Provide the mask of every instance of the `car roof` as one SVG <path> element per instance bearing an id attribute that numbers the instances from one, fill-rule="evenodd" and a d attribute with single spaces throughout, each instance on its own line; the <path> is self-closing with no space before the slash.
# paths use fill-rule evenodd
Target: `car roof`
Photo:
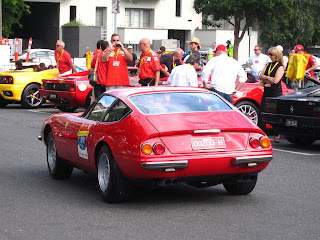
<path id="1" fill-rule="evenodd" d="M 121 98 L 126 98 L 130 96 L 131 95 L 141 94 L 156 93 L 180 92 L 205 92 L 210 93 L 211 91 L 202 88 L 190 87 L 177 87 L 151 86 L 148 86 L 144 87 L 131 87 L 119 89 L 113 89 L 106 92 L 114 95 Z"/>

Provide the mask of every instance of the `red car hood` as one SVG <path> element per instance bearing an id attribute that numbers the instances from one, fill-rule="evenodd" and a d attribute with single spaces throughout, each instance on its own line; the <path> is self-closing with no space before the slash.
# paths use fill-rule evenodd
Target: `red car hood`
<path id="1" fill-rule="evenodd" d="M 236 111 L 227 111 L 223 112 L 218 112 L 214 113 L 210 112 L 186 113 L 157 115 L 146 117 L 149 122 L 159 131 L 160 137 L 171 153 L 192 153 L 196 151 L 223 151 L 242 150 L 246 149 L 248 143 L 249 133 L 252 129 L 252 125 L 248 123 L 249 120 Z M 210 140 L 215 146 L 200 148 L 199 150 L 195 144 Z"/>

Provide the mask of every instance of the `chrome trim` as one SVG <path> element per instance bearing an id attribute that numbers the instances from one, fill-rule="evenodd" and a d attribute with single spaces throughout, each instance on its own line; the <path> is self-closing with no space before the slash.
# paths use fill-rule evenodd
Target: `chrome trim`
<path id="1" fill-rule="evenodd" d="M 194 130 L 195 135 L 196 134 L 207 133 L 219 133 L 222 131 L 219 129 L 210 129 L 206 130 Z"/>
<path id="2" fill-rule="evenodd" d="M 273 155 L 264 155 L 260 156 L 253 156 L 239 157 L 233 158 L 232 163 L 235 165 L 243 164 L 254 163 L 264 163 L 269 162 L 273 159 Z"/>
<path id="3" fill-rule="evenodd" d="M 177 168 L 186 168 L 188 165 L 188 161 L 186 160 L 182 160 L 184 161 L 179 161 L 161 162 L 145 162 L 141 163 L 141 166 L 146 169 L 152 170 L 157 169 Z"/>

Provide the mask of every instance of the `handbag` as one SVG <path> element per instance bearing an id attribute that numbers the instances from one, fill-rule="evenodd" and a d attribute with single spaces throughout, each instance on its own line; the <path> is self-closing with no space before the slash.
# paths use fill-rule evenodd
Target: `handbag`
<path id="1" fill-rule="evenodd" d="M 100 54 L 99 52 L 98 58 L 97 58 L 94 70 L 92 69 L 91 68 L 90 72 L 88 76 L 89 80 L 89 83 L 93 86 L 97 83 L 98 79 L 97 69 L 98 63 L 100 59 Z"/>

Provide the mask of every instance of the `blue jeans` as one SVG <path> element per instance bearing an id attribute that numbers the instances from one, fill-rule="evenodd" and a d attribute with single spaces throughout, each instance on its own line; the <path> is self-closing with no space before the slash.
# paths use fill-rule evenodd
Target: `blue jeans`
<path id="1" fill-rule="evenodd" d="M 214 89 L 209 89 L 212 91 L 219 94 L 219 95 L 223 97 L 232 104 L 233 104 L 233 94 L 228 94 L 218 91 Z"/>

